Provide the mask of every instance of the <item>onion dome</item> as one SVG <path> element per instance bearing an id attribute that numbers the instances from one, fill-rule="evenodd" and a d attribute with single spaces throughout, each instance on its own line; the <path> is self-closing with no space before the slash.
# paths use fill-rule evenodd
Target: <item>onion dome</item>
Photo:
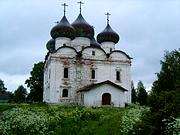
<path id="1" fill-rule="evenodd" d="M 55 26 L 52 28 L 51 33 L 50 33 L 52 38 L 55 39 L 58 37 L 65 37 L 69 38 L 74 39 L 74 35 L 75 31 L 74 29 L 68 21 L 65 15 L 64 15 L 60 22 Z"/>
<path id="2" fill-rule="evenodd" d="M 76 20 L 72 23 L 72 25 L 75 29 L 75 36 L 78 37 L 86 37 L 90 39 L 94 36 L 94 31 L 93 27 L 86 22 L 81 13 L 80 13 Z"/>
<path id="3" fill-rule="evenodd" d="M 97 35 L 97 40 L 99 43 L 106 42 L 114 42 L 116 44 L 119 40 L 119 35 L 111 28 L 109 24 L 107 24 L 106 28 L 100 33 Z"/>
<path id="4" fill-rule="evenodd" d="M 101 47 L 99 43 L 95 40 L 94 36 L 90 41 L 90 46 L 95 47 Z"/>
<path id="5" fill-rule="evenodd" d="M 53 39 L 51 39 L 47 42 L 46 47 L 51 54 L 55 49 L 55 40 Z"/>

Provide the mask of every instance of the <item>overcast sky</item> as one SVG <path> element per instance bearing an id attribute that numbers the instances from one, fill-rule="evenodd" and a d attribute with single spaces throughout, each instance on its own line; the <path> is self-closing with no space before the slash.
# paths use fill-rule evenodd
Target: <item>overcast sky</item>
<path id="1" fill-rule="evenodd" d="M 142 81 L 147 89 L 150 89 L 153 82 L 156 78 L 155 72 L 156 73 L 160 71 L 160 61 L 163 58 L 165 49 L 171 51 L 171 50 L 178 49 L 180 45 L 180 0 L 83 0 L 84 4 L 82 7 L 82 13 L 87 22 L 95 27 L 95 33 L 96 35 L 104 29 L 106 25 L 106 19 L 105 12 L 111 12 L 110 21 L 110 25 L 120 36 L 120 40 L 116 46 L 116 48 L 124 51 L 132 57 L 133 57 L 132 64 L 132 79 L 135 84 L 140 80 Z M 46 46 L 47 41 L 51 38 L 49 33 L 51 29 L 55 24 L 55 22 L 61 19 L 63 15 L 63 7 L 60 5 L 64 2 L 68 4 L 66 16 L 71 24 L 75 20 L 79 13 L 79 5 L 77 4 L 77 0 L 0 0 L 0 77 L 4 82 L 9 91 L 14 91 L 19 85 L 24 84 L 25 80 L 28 78 L 34 64 L 40 61 L 43 61 L 46 54 L 47 53 Z"/>

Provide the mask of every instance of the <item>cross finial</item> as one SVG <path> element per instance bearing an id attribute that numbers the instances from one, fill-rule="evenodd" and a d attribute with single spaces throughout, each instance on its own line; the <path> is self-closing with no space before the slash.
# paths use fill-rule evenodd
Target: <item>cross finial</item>
<path id="1" fill-rule="evenodd" d="M 80 4 L 80 15 L 82 10 L 81 8 L 81 5 L 84 4 L 83 2 L 79 1 L 80 2 L 76 2 Z"/>
<path id="2" fill-rule="evenodd" d="M 64 3 L 60 5 L 64 6 L 64 15 L 65 17 L 66 7 L 69 6 L 65 3 Z"/>
<path id="3" fill-rule="evenodd" d="M 107 24 L 109 24 L 109 17 L 111 14 L 107 12 L 105 15 L 107 15 Z"/>

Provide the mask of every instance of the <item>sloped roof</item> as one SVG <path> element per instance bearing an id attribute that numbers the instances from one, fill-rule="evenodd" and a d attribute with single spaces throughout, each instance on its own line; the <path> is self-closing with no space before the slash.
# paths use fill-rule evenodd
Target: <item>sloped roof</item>
<path id="1" fill-rule="evenodd" d="M 124 54 L 128 59 L 134 59 L 131 57 L 123 51 L 119 50 L 115 50 L 113 51 L 108 55 L 110 55 L 115 52 L 119 52 Z"/>
<path id="2" fill-rule="evenodd" d="M 94 84 L 89 85 L 78 90 L 77 92 L 81 92 L 88 91 L 92 90 L 92 89 L 100 86 L 106 84 L 112 85 L 113 86 L 120 90 L 127 91 L 128 91 L 128 90 L 122 87 L 121 86 L 114 83 L 108 80 L 106 80 L 106 81 Z"/>

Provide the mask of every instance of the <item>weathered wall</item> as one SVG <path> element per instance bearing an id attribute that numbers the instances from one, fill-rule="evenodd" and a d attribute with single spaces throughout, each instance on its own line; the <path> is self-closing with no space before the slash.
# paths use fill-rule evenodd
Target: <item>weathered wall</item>
<path id="1" fill-rule="evenodd" d="M 115 107 L 124 107 L 125 105 L 126 100 L 125 97 L 125 93 L 121 90 L 120 90 L 115 87 L 108 84 L 103 84 L 105 85 L 102 85 L 98 87 L 94 88 L 91 90 L 83 93 L 84 95 L 84 105 L 87 106 L 96 106 L 100 107 L 102 104 L 102 95 L 105 93 L 109 93 L 111 96 L 111 105 L 113 105 Z"/>
<path id="2" fill-rule="evenodd" d="M 78 57 L 75 49 L 71 48 L 77 42 L 79 45 L 80 40 L 83 40 L 83 43 L 87 45 L 89 44 L 89 41 L 84 38 L 79 38 L 72 42 L 74 44 L 69 47 L 63 47 L 58 49 L 56 53 L 50 54 L 49 58 L 46 61 L 44 72 L 44 101 L 51 103 L 70 102 L 74 102 L 78 100 L 77 95 L 77 90 L 93 83 L 97 83 L 109 80 L 123 87 L 129 91 L 123 94 L 124 98 L 119 98 L 124 100 L 120 101 L 130 103 L 131 101 L 131 72 L 130 70 L 131 62 L 126 55 L 120 52 L 114 52 L 107 58 L 106 54 L 103 50 L 96 48 L 90 48 L 90 47 L 83 49 L 81 57 Z M 66 66 L 69 70 L 69 77 L 64 79 L 63 75 L 64 69 Z M 68 89 L 69 93 L 67 98 L 62 97 L 62 89 Z M 91 80 L 91 70 L 94 69 L 96 73 L 96 78 Z M 120 71 L 120 81 L 116 81 L 116 70 Z M 92 103 L 93 99 L 91 91 L 89 97 L 85 96 L 89 100 L 87 101 Z M 113 99 L 117 106 L 119 106 L 119 99 L 117 104 L 117 97 L 113 96 L 116 99 Z M 118 92 L 113 87 L 113 93 L 115 93 L 119 96 Z M 95 51 L 95 56 L 92 55 L 92 51 Z M 110 89 L 108 85 L 106 90 Z M 107 86 L 103 86 L 104 89 Z M 94 94 L 96 90 L 93 90 Z M 82 47 L 80 45 L 79 49 Z M 111 46 L 112 44 L 108 45 Z"/>

